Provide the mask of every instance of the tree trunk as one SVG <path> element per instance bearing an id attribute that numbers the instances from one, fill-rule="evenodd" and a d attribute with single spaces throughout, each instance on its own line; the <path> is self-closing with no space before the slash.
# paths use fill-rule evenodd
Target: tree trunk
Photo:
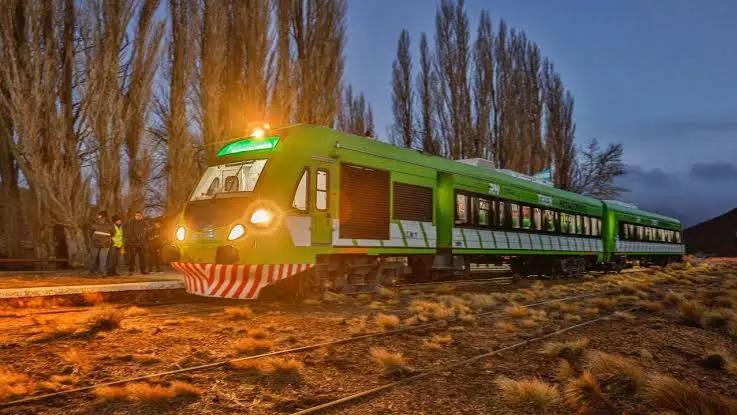
<path id="1" fill-rule="evenodd" d="M 87 267 L 88 253 L 87 243 L 84 230 L 80 228 L 73 228 L 67 227 L 65 230 L 65 239 L 67 247 L 69 266 L 72 267 Z"/>

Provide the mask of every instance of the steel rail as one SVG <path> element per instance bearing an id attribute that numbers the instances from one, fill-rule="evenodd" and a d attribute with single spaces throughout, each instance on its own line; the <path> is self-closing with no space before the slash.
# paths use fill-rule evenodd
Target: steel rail
<path id="1" fill-rule="evenodd" d="M 455 317 L 447 320 L 443 320 L 386 331 L 369 333 L 363 335 L 322 342 L 303 346 L 221 361 L 162 372 L 95 384 L 46 394 L 28 397 L 12 401 L 0 402 L 0 408 L 6 408 L 72 394 L 88 392 L 100 387 L 115 386 L 129 383 L 178 374 L 220 367 L 236 362 L 302 352 L 317 349 L 321 347 L 354 342 L 366 339 L 392 335 L 439 326 L 444 326 L 448 323 L 460 320 Z M 534 307 L 551 303 L 569 301 L 584 298 L 606 295 L 619 292 L 619 290 L 610 290 L 606 291 L 584 294 L 532 303 L 522 305 L 526 307 Z M 503 311 L 496 310 L 472 314 L 473 316 L 478 317 L 499 313 Z"/>

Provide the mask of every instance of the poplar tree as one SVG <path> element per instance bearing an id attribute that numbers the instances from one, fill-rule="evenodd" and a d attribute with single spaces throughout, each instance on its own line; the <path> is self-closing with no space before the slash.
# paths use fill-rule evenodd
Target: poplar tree
<path id="1" fill-rule="evenodd" d="M 413 123 L 413 95 L 411 85 L 412 63 L 410 51 L 410 39 L 408 31 L 402 30 L 399 37 L 397 48 L 396 57 L 392 65 L 392 103 L 394 119 L 394 128 L 397 135 L 402 146 L 408 148 L 413 147 L 414 132 Z"/>

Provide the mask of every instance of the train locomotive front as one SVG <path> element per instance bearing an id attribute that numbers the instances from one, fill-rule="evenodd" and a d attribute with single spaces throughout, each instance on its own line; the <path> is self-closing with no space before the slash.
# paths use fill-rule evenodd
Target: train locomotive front
<path id="1" fill-rule="evenodd" d="M 249 136 L 229 142 L 218 151 L 201 177 L 186 206 L 178 217 L 172 245 L 164 248 L 163 258 L 183 275 L 187 292 L 204 296 L 241 299 L 256 299 L 264 287 L 276 284 L 309 270 L 315 262 L 314 250 L 297 249 L 300 239 L 311 239 L 311 218 L 303 214 L 310 199 L 307 194 L 310 189 L 323 189 L 322 198 L 328 199 L 327 177 L 311 177 L 304 175 L 295 188 L 295 181 L 311 162 L 301 159 L 308 151 L 297 143 L 290 148 L 286 131 L 269 131 L 257 129 Z M 328 172 L 330 167 L 324 167 L 323 171 Z"/>

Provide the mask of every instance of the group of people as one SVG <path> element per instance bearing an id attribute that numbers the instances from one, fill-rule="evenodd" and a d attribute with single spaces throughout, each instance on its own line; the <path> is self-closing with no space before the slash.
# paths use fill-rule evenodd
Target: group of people
<path id="1" fill-rule="evenodd" d="M 133 218 L 125 223 L 120 215 L 114 215 L 109 219 L 106 211 L 99 211 L 91 225 L 91 239 L 90 270 L 91 274 L 114 276 L 118 275 L 117 269 L 121 258 L 124 254 L 129 270 L 129 275 L 133 275 L 137 264 L 141 274 L 147 274 L 153 270 L 160 272 L 161 265 L 160 252 L 162 243 L 161 234 L 161 222 L 157 221 L 150 222 L 146 219 L 141 211 L 136 211 Z"/>

